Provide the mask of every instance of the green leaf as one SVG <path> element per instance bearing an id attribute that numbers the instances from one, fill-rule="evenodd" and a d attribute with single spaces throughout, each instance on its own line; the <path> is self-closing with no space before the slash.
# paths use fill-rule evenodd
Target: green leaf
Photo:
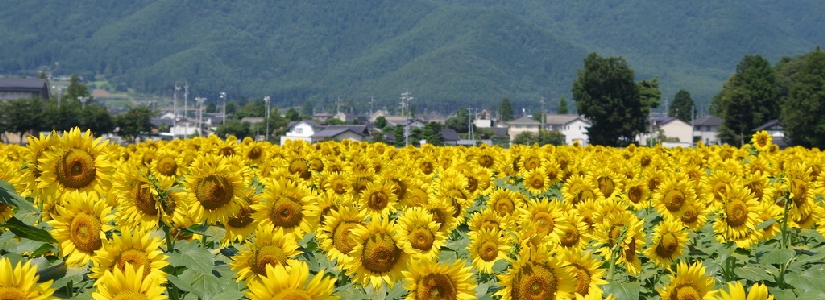
<path id="1" fill-rule="evenodd" d="M 614 295 L 617 300 L 622 300 L 639 299 L 639 296 L 641 288 L 640 284 L 636 282 L 613 282 L 602 286 L 605 293 Z"/>
<path id="2" fill-rule="evenodd" d="M 804 292 L 815 291 L 825 292 L 825 275 L 825 266 L 819 266 L 800 272 L 789 272 L 785 276 L 785 281 L 796 289 Z"/>
<path id="3" fill-rule="evenodd" d="M 801 299 L 810 300 L 818 300 L 825 299 L 825 292 L 817 290 L 810 290 L 812 291 L 807 291 L 800 294 L 796 297 L 797 300 Z"/>
<path id="4" fill-rule="evenodd" d="M 178 252 L 170 253 L 168 261 L 172 266 L 184 266 L 193 271 L 200 273 L 207 273 L 211 274 L 211 271 L 214 266 L 214 261 L 215 255 L 210 252 L 209 249 L 201 247 L 198 242 L 181 242 L 176 243 Z"/>
<path id="5" fill-rule="evenodd" d="M 16 207 L 22 210 L 32 211 L 36 211 L 36 210 L 32 203 L 24 199 L 17 193 L 15 189 L 10 183 L 6 181 L 0 180 L 0 203 L 2 203 Z"/>
<path id="6" fill-rule="evenodd" d="M 346 285 L 336 288 L 333 294 L 338 296 L 342 299 L 369 299 L 366 293 L 361 285 L 356 285 L 351 282 Z"/>
<path id="7" fill-rule="evenodd" d="M 58 241 L 53 238 L 49 232 L 43 229 L 37 228 L 33 226 L 26 224 L 19 220 L 15 217 L 11 217 L 6 223 L 2 225 L 7 228 L 17 236 L 19 237 L 42 242 L 56 243 Z"/>
<path id="8" fill-rule="evenodd" d="M 736 267 L 734 273 L 741 278 L 746 279 L 752 281 L 759 282 L 766 281 L 775 282 L 774 277 L 769 274 L 762 266 L 753 264 L 749 264 L 741 267 Z"/>
<path id="9" fill-rule="evenodd" d="M 76 283 L 81 283 L 84 279 L 84 275 L 88 273 L 89 271 L 88 267 L 85 266 L 81 268 L 79 267 L 72 267 L 70 266 L 66 268 L 66 272 L 64 276 L 54 281 L 52 284 L 53 287 L 61 287 L 66 285 L 70 281 Z"/>
<path id="10" fill-rule="evenodd" d="M 795 256 L 795 251 L 790 249 L 775 249 L 762 256 L 758 261 L 762 264 L 767 265 L 780 264 L 784 264 L 791 260 Z"/>
<path id="11" fill-rule="evenodd" d="M 757 226 L 756 225 L 755 230 L 760 230 L 768 227 L 776 222 L 776 220 L 772 218 L 763 222 Z"/>
<path id="12" fill-rule="evenodd" d="M 201 273 L 190 269 L 185 271 L 180 275 L 180 279 L 191 284 L 192 289 L 190 292 L 202 299 L 206 300 L 218 295 L 222 292 L 225 284 L 218 278 L 210 273 Z"/>
<path id="13" fill-rule="evenodd" d="M 38 282 L 45 282 L 51 280 L 56 280 L 65 277 L 67 273 L 67 267 L 64 262 L 60 261 L 56 265 L 37 271 L 37 275 L 39 275 Z"/>

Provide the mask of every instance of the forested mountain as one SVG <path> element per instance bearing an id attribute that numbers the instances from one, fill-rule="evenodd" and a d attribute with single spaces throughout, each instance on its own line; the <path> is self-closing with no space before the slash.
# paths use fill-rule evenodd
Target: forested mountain
<path id="1" fill-rule="evenodd" d="M 417 110 L 448 110 L 468 106 L 493 108 L 503 96 L 511 98 L 515 107 L 537 107 L 540 96 L 555 99 L 570 94 L 571 85 L 588 52 L 625 57 L 640 79 L 659 76 L 664 97 L 671 97 L 680 89 L 688 90 L 698 103 L 707 103 L 745 54 L 759 53 L 775 63 L 780 57 L 804 53 L 825 40 L 825 2 L 812 0 L 734 0 L 687 2 L 640 0 L 546 1 L 542 0 L 318 1 L 215 1 L 148 0 L 116 1 L 91 0 L 61 1 L 7 0 L 0 14 L 0 73 L 8 75 L 50 67 L 56 74 L 104 75 L 121 88 L 132 87 L 147 93 L 168 94 L 175 81 L 190 83 L 192 95 L 215 98 L 218 91 L 227 91 L 231 97 L 271 95 L 281 107 L 312 100 L 318 108 L 338 98 L 359 102 L 355 107 L 366 110 L 369 97 L 374 95 L 378 106 L 396 106 L 401 92 L 411 91 Z"/>

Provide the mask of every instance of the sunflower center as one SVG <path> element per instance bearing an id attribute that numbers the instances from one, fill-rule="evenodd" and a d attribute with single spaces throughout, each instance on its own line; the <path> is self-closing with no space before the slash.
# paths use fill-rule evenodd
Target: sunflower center
<path id="1" fill-rule="evenodd" d="M 607 176 L 602 176 L 597 179 L 597 181 L 598 187 L 601 192 L 606 198 L 611 196 L 615 188 L 615 184 L 611 178 Z"/>
<path id="2" fill-rule="evenodd" d="M 417 299 L 437 300 L 444 299 L 457 299 L 457 289 L 450 277 L 444 274 L 428 274 L 419 281 L 416 292 Z"/>
<path id="3" fill-rule="evenodd" d="M 353 192 L 355 194 L 360 196 L 361 192 L 365 190 L 368 183 L 371 182 L 371 179 L 366 177 L 358 177 L 352 182 Z"/>
<path id="4" fill-rule="evenodd" d="M 534 169 L 541 165 L 541 161 L 540 163 L 540 158 L 533 156 L 531 156 L 526 159 L 524 163 L 525 170 L 529 171 Z"/>
<path id="5" fill-rule="evenodd" d="M 496 241 L 486 240 L 478 246 L 478 254 L 481 259 L 488 262 L 496 260 L 498 256 L 498 245 L 494 242 Z"/>
<path id="6" fill-rule="evenodd" d="M 120 256 L 116 263 L 116 267 L 121 270 L 125 272 L 125 267 L 127 263 L 133 266 L 136 270 L 142 266 L 144 269 L 143 275 L 145 276 L 149 274 L 151 267 L 146 252 L 135 249 L 129 249 L 120 254 Z"/>
<path id="7" fill-rule="evenodd" d="M 503 216 L 513 213 L 515 209 L 515 205 L 512 200 L 504 198 L 503 198 L 496 201 L 495 206 L 495 210 L 498 215 Z"/>
<path id="8" fill-rule="evenodd" d="M 278 245 L 266 245 L 257 249 L 249 262 L 249 266 L 253 273 L 260 275 L 266 275 L 266 266 L 270 265 L 274 266 L 278 264 L 285 266 L 287 265 L 287 256 Z"/>
<path id="9" fill-rule="evenodd" d="M 562 235 L 560 240 L 560 244 L 566 247 L 571 247 L 575 245 L 580 239 L 580 235 L 577 228 L 574 226 L 567 227 L 569 228 L 563 230 L 564 234 Z"/>
<path id="10" fill-rule="evenodd" d="M 225 146 L 218 150 L 219 155 L 226 157 L 227 157 L 231 156 L 235 154 L 235 152 L 233 148 L 229 146 Z"/>
<path id="11" fill-rule="evenodd" d="M 151 216 L 155 216 L 158 214 L 158 210 L 156 206 L 156 201 L 155 197 L 151 192 L 149 187 L 144 184 L 138 184 L 133 187 L 134 201 L 135 206 L 142 212 L 147 215 Z"/>
<path id="12" fill-rule="evenodd" d="M 384 273 L 389 271 L 396 265 L 402 254 L 402 250 L 397 247 L 396 243 L 391 236 L 385 233 L 378 233 L 369 237 L 369 238 L 365 244 L 362 254 L 362 264 L 367 270 L 378 273 Z"/>
<path id="13" fill-rule="evenodd" d="M 247 158 L 251 160 L 256 160 L 260 158 L 263 154 L 263 151 L 261 147 L 257 146 L 253 146 L 247 153 Z"/>
<path id="14" fill-rule="evenodd" d="M 639 204 L 642 200 L 643 194 L 643 187 L 641 186 L 636 185 L 629 188 L 628 193 L 628 198 L 631 202 L 635 204 Z"/>
<path id="15" fill-rule="evenodd" d="M 378 211 L 382 210 L 388 206 L 389 202 L 389 197 L 385 192 L 381 191 L 374 191 L 369 195 L 368 200 L 368 207 L 373 210 L 378 210 Z"/>
<path id="16" fill-rule="evenodd" d="M 533 221 L 536 226 L 537 231 L 542 234 L 547 234 L 553 231 L 555 225 L 552 216 L 548 213 L 543 211 L 541 212 L 537 212 L 533 217 Z"/>
<path id="17" fill-rule="evenodd" d="M 484 155 L 480 155 L 478 161 L 480 166 L 487 168 L 493 167 L 495 159 L 490 155 L 488 154 L 482 154 Z"/>
<path id="18" fill-rule="evenodd" d="M 177 167 L 177 163 L 173 157 L 165 156 L 160 159 L 157 164 L 158 170 L 162 175 L 168 176 L 172 176 L 176 174 Z"/>
<path id="19" fill-rule="evenodd" d="M 88 186 L 96 177 L 95 159 L 85 150 L 72 149 L 63 155 L 57 166 L 57 179 L 64 187 L 79 189 Z"/>
<path id="20" fill-rule="evenodd" d="M 678 248 L 678 239 L 673 233 L 669 232 L 661 237 L 659 242 L 656 246 L 655 251 L 658 256 L 665 258 L 669 258 L 673 256 L 677 252 Z"/>
<path id="21" fill-rule="evenodd" d="M 544 185 L 544 179 L 545 178 L 541 177 L 541 174 L 537 174 L 537 175 L 530 179 L 529 183 L 531 187 L 538 190 L 542 190 L 545 186 Z"/>
<path id="22" fill-rule="evenodd" d="M 473 177 L 469 176 L 467 177 L 468 181 L 468 184 L 466 189 L 471 193 L 476 191 L 478 188 L 478 180 L 477 180 Z"/>
<path id="23" fill-rule="evenodd" d="M 102 247 L 102 242 L 100 235 L 102 228 L 99 220 L 93 216 L 83 212 L 79 212 L 72 220 L 70 224 L 70 239 L 78 250 L 85 253 L 92 253 Z"/>
<path id="24" fill-rule="evenodd" d="M 480 229 L 492 230 L 496 229 L 496 230 L 500 229 L 500 226 L 498 221 L 494 219 L 485 219 L 485 220 L 481 222 Z"/>
<path id="25" fill-rule="evenodd" d="M 749 189 L 753 192 L 756 199 L 762 199 L 762 198 L 764 194 L 763 187 L 758 181 L 754 181 L 746 185 Z"/>
<path id="26" fill-rule="evenodd" d="M 691 206 L 693 205 L 687 205 L 685 209 L 681 216 L 681 221 L 686 224 L 692 224 L 698 221 L 698 212 L 695 207 Z"/>
<path id="27" fill-rule="evenodd" d="M 303 205 L 285 197 L 280 197 L 273 205 L 269 215 L 272 222 L 276 227 L 292 228 L 299 225 L 303 218 Z"/>
<path id="28" fill-rule="evenodd" d="M 674 292 L 670 296 L 668 300 L 699 300 L 704 299 L 695 288 L 689 284 L 676 287 Z"/>
<path id="29" fill-rule="evenodd" d="M 557 288 L 557 279 L 550 268 L 543 265 L 533 263 L 529 263 L 522 267 L 514 279 L 513 295 L 513 299 L 555 299 Z"/>
<path id="30" fill-rule="evenodd" d="M 240 211 L 234 216 L 229 218 L 226 224 L 234 228 L 244 228 L 253 223 L 254 219 L 252 217 L 254 210 L 248 207 L 241 207 Z"/>
<path id="31" fill-rule="evenodd" d="M 394 185 L 392 191 L 397 197 L 399 199 L 403 199 L 403 198 L 407 192 L 407 185 L 401 180 L 397 178 L 390 179 Z"/>
<path id="32" fill-rule="evenodd" d="M 305 179 L 310 179 L 311 175 L 307 161 L 304 159 L 299 158 L 292 161 L 289 166 L 289 172 L 293 174 L 297 174 L 300 178 Z"/>
<path id="33" fill-rule="evenodd" d="M 757 138 L 757 145 L 760 147 L 764 147 L 766 146 L 768 142 L 767 141 L 767 136 L 765 135 L 758 135 Z"/>
<path id="34" fill-rule="evenodd" d="M 280 291 L 271 299 L 276 300 L 311 300 L 314 298 L 307 291 L 293 288 L 289 288 Z"/>
<path id="35" fill-rule="evenodd" d="M 345 194 L 347 190 L 347 184 L 345 181 L 338 179 L 340 180 L 333 181 L 331 185 L 333 190 L 336 194 L 341 195 Z"/>
<path id="36" fill-rule="evenodd" d="M 14 287 L 0 287 L 0 299 L 7 300 L 5 299 L 12 300 L 24 300 L 29 298 L 19 289 Z"/>
<path id="37" fill-rule="evenodd" d="M 433 221 L 437 223 L 439 225 L 439 229 L 440 229 L 444 226 L 446 221 L 446 217 L 444 213 L 441 209 L 435 208 L 433 208 L 428 210 L 431 215 L 432 215 Z"/>
<path id="38" fill-rule="evenodd" d="M 572 264 L 569 266 L 573 267 L 573 275 L 576 281 L 576 285 L 575 292 L 576 293 L 582 296 L 585 296 L 589 294 L 589 290 L 591 279 L 591 275 L 589 271 L 585 268 L 577 264 Z"/>
<path id="39" fill-rule="evenodd" d="M 123 291 L 119 293 L 112 298 L 114 300 L 144 300 L 148 299 L 147 296 L 141 293 L 135 291 L 127 290 L 128 291 Z"/>
<path id="40" fill-rule="evenodd" d="M 352 234 L 352 230 L 357 227 L 358 222 L 348 221 L 344 221 L 337 226 L 334 230 L 332 240 L 333 245 L 336 249 L 342 253 L 347 254 L 358 244 L 354 239 Z"/>
<path id="41" fill-rule="evenodd" d="M 209 175 L 201 180 L 197 185 L 195 194 L 196 198 L 204 208 L 211 210 L 217 209 L 229 203 L 234 196 L 231 182 L 225 177 L 217 175 Z"/>
<path id="42" fill-rule="evenodd" d="M 681 209 L 685 202 L 685 195 L 682 191 L 673 189 L 675 190 L 670 190 L 666 193 L 664 198 L 665 206 L 670 212 L 677 212 Z"/>
<path id="43" fill-rule="evenodd" d="M 590 190 L 584 190 L 579 192 L 573 200 L 574 204 L 576 204 L 589 199 L 594 199 L 596 198 L 594 193 Z"/>
<path id="44" fill-rule="evenodd" d="M 658 189 L 658 188 L 661 183 L 661 179 L 657 177 L 652 177 L 654 178 L 650 178 L 647 183 L 648 184 L 648 188 L 650 191 L 654 191 Z"/>
<path id="45" fill-rule="evenodd" d="M 747 205 L 743 201 L 738 199 L 733 199 L 735 200 L 730 200 L 725 209 L 726 215 L 726 221 L 730 226 L 735 227 L 740 226 L 746 223 L 747 219 L 748 212 Z"/>
<path id="46" fill-rule="evenodd" d="M 428 251 L 432 248 L 434 240 L 434 234 L 427 228 L 419 227 L 412 230 L 409 235 L 412 248 L 424 251 Z"/>
<path id="47" fill-rule="evenodd" d="M 792 191 L 794 204 L 798 207 L 802 207 L 805 203 L 807 188 L 806 184 L 802 180 L 796 179 L 792 181 Z"/>

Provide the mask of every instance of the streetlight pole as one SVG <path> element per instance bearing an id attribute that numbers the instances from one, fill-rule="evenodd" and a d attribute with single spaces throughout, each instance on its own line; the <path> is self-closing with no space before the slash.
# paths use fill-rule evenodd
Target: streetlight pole
<path id="1" fill-rule="evenodd" d="M 222 111 L 222 125 L 226 124 L 225 123 L 226 115 L 225 108 L 227 99 L 226 98 L 226 93 L 224 92 L 220 92 L 220 98 L 221 98 L 223 102 Z"/>
<path id="2" fill-rule="evenodd" d="M 269 140 L 270 131 L 269 129 L 270 109 L 270 100 L 271 100 L 270 96 L 267 96 L 263 98 L 266 103 L 266 131 L 265 138 L 268 143 Z"/>

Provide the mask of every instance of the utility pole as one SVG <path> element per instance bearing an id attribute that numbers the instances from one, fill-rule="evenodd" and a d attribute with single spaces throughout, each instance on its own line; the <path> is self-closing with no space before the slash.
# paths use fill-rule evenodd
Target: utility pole
<path id="1" fill-rule="evenodd" d="M 222 125 L 224 125 L 225 124 L 226 114 L 225 108 L 227 99 L 226 94 L 225 92 L 220 92 L 220 98 L 221 98 L 223 102 L 222 111 Z"/>
<path id="2" fill-rule="evenodd" d="M 265 95 L 264 100 L 266 103 L 266 131 L 265 138 L 268 143 L 269 140 L 270 131 L 269 128 L 270 108 L 270 96 L 266 96 Z"/>
<path id="3" fill-rule="evenodd" d="M 178 129 L 176 125 L 177 117 L 178 117 L 177 110 L 177 94 L 180 90 L 180 86 L 178 86 L 176 81 L 174 88 L 173 97 L 173 126 L 176 132 Z M 174 136 L 176 136 L 176 133 L 173 133 Z"/>
<path id="4" fill-rule="evenodd" d="M 374 112 L 373 113 L 374 107 L 374 96 L 371 96 L 370 103 L 369 101 L 370 107 L 370 118 L 371 118 Z"/>
<path id="5" fill-rule="evenodd" d="M 185 127 L 185 131 L 184 136 L 188 135 L 189 124 L 188 115 L 188 90 L 189 86 L 188 85 L 188 81 L 187 81 L 184 87 L 184 96 L 185 100 L 184 107 Z"/>
<path id="6" fill-rule="evenodd" d="M 470 108 L 472 107 L 468 108 L 468 136 L 470 140 L 474 140 L 473 137 L 473 112 L 474 108 Z"/>
<path id="7" fill-rule="evenodd" d="M 545 129 L 545 116 L 546 118 L 545 110 L 545 106 L 544 108 L 545 102 L 545 98 L 543 97 L 541 97 L 539 102 L 541 106 L 540 126 L 539 135 L 540 136 L 541 131 Z"/>
<path id="8" fill-rule="evenodd" d="M 197 122 L 198 128 L 197 130 L 198 136 L 202 136 L 202 125 L 203 103 L 208 99 L 204 97 L 196 97 L 195 99 L 198 104 L 198 124 Z"/>

